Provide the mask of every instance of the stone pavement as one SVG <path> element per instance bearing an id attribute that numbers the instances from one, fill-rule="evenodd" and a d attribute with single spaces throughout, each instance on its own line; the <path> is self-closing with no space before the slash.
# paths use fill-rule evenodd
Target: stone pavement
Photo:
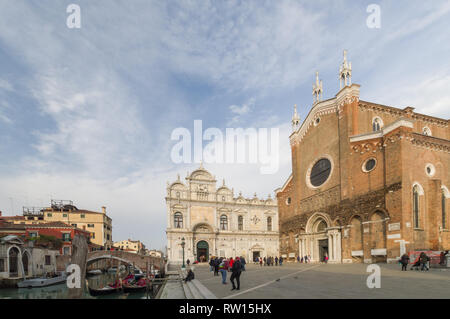
<path id="1" fill-rule="evenodd" d="M 232 286 L 229 280 L 231 273 L 227 273 L 227 285 L 222 285 L 220 276 L 215 278 L 207 265 L 196 265 L 194 269 L 195 277 L 207 288 L 219 298 L 248 299 L 262 299 L 266 298 L 281 299 L 315 299 L 338 298 L 352 299 L 393 298 L 399 299 L 422 298 L 450 298 L 450 268 L 444 269 L 432 269 L 428 272 L 412 271 L 402 272 L 399 264 L 378 264 L 381 268 L 381 288 L 368 288 L 366 282 L 368 277 L 371 273 L 365 272 L 369 264 L 310 264 L 288 263 L 281 266 L 271 266 L 247 265 L 247 270 L 241 274 L 241 291 L 231 291 Z"/>

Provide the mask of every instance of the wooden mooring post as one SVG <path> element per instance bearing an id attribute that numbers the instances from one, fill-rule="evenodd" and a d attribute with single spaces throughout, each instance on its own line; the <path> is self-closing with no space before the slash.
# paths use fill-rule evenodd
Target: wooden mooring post
<path id="1" fill-rule="evenodd" d="M 68 297 L 71 299 L 78 299 L 83 297 L 83 294 L 86 284 L 85 280 L 86 276 L 86 263 L 88 251 L 88 246 L 87 241 L 85 237 L 77 234 L 74 237 L 72 241 L 72 247 L 71 264 L 75 264 L 79 266 L 80 270 L 80 278 L 81 288 L 68 288 Z"/>

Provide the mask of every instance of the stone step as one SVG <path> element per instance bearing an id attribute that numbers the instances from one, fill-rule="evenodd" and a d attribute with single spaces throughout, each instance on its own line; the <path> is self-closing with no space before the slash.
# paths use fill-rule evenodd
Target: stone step
<path id="1" fill-rule="evenodd" d="M 193 282 L 194 281 L 188 281 L 187 284 L 191 293 L 193 297 L 192 299 L 205 299 L 204 297 L 198 289 Z"/>

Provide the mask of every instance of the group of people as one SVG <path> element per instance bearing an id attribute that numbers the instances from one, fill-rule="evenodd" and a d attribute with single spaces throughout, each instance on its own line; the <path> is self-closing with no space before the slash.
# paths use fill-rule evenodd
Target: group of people
<path id="1" fill-rule="evenodd" d="M 304 257 L 297 256 L 297 262 L 301 263 L 305 262 L 303 263 L 307 263 L 311 261 L 311 256 L 307 255 L 303 256 Z"/>
<path id="2" fill-rule="evenodd" d="M 415 269 L 417 270 L 421 269 L 421 271 L 428 271 L 429 269 L 429 264 L 431 260 L 429 256 L 427 256 L 425 252 L 421 252 L 419 255 L 414 261 L 411 267 L 411 270 Z M 408 254 L 406 253 L 401 256 L 399 262 L 402 266 L 402 271 L 407 271 L 407 266 L 410 262 L 410 258 Z M 446 253 L 442 252 L 440 254 L 440 259 L 439 263 L 442 267 L 446 264 L 446 258 L 444 258 L 448 255 L 448 251 L 444 252 Z"/>
<path id="3" fill-rule="evenodd" d="M 279 266 L 277 265 L 282 266 L 283 262 L 283 258 L 281 256 L 279 257 L 275 256 L 277 257 L 268 256 L 270 257 L 256 257 L 254 261 L 256 265 L 257 264 L 259 264 L 261 266 Z"/>
<path id="4" fill-rule="evenodd" d="M 221 258 L 216 257 L 211 259 L 209 263 L 210 267 L 210 271 L 213 272 L 214 270 L 214 276 L 219 276 L 220 271 L 222 278 L 222 284 L 227 284 L 226 280 L 227 276 L 227 272 L 231 272 L 230 281 L 232 285 L 232 290 L 240 290 L 240 278 L 241 272 L 245 270 L 246 261 L 244 257 L 226 258 L 221 257 Z"/>

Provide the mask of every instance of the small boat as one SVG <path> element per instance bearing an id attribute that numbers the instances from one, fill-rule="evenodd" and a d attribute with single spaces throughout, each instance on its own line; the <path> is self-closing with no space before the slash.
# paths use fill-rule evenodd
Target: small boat
<path id="1" fill-rule="evenodd" d="M 89 293 L 93 296 L 107 295 L 110 294 L 115 293 L 120 291 L 120 287 L 113 287 L 107 286 L 105 287 L 96 289 L 89 287 Z"/>
<path id="2" fill-rule="evenodd" d="M 131 285 L 132 284 L 128 285 L 123 285 L 123 291 L 126 293 L 130 293 L 145 292 L 147 287 L 145 286 L 135 285 Z"/>
<path id="3" fill-rule="evenodd" d="M 61 272 L 63 273 L 56 274 L 53 276 L 40 277 L 40 278 L 27 279 L 16 284 L 20 288 L 24 288 L 43 287 L 48 286 L 65 282 L 67 280 L 67 276 L 65 272 Z"/>

